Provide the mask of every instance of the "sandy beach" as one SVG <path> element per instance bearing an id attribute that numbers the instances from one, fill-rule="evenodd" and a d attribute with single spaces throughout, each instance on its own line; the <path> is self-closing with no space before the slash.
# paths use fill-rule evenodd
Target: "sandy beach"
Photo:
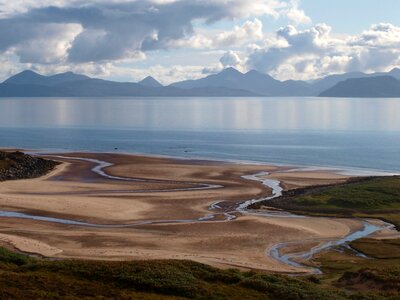
<path id="1" fill-rule="evenodd" d="M 0 217 L 0 244 L 5 244 L 24 252 L 58 258 L 73 258 L 119 260 L 142 259 L 189 259 L 225 268 L 234 267 L 292 273 L 309 272 L 304 268 L 297 268 L 281 263 L 268 255 L 268 250 L 278 243 L 297 242 L 311 246 L 331 239 L 339 239 L 362 227 L 362 221 L 354 219 L 329 218 L 275 217 L 233 213 L 236 219 L 230 221 L 224 220 L 224 214 L 245 200 L 269 196 L 273 191 L 255 180 L 245 180 L 242 176 L 268 171 L 267 177 L 281 181 L 281 186 L 286 189 L 310 185 L 343 182 L 347 177 L 328 171 L 297 171 L 291 167 L 227 163 L 214 161 L 188 160 L 131 155 L 113 154 L 69 153 L 49 155 L 45 157 L 63 162 L 52 173 L 37 179 L 0 182 L 0 210 L 18 212 L 32 215 L 72 220 L 105 226 L 83 226 L 9 217 Z M 92 161 L 81 160 L 80 158 L 103 161 L 113 164 L 103 169 L 110 179 L 91 171 L 97 164 Z M 217 202 L 221 211 L 210 211 L 210 205 Z M 214 219 L 195 221 L 214 213 Z M 126 178 L 134 180 L 118 180 L 117 177 Z"/>

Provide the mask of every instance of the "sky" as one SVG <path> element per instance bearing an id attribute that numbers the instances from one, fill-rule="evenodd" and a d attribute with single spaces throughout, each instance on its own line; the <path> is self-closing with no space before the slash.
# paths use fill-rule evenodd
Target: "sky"
<path id="1" fill-rule="evenodd" d="M 182 80 L 199 78 L 218 72 L 227 67 L 234 67 L 243 72 L 254 69 L 282 80 L 292 79 L 309 80 L 332 74 L 356 71 L 368 72 L 387 71 L 400 66 L 400 0 L 338 0 L 332 1 L 310 0 L 75 0 L 0 0 L 0 81 L 24 69 L 31 69 L 42 74 L 51 74 L 70 71 L 96 77 L 121 81 L 138 81 L 149 75 L 166 84 Z"/>

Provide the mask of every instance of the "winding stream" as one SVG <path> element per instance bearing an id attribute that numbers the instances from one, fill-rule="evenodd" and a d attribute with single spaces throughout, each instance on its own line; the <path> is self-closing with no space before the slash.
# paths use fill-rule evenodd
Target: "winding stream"
<path id="1" fill-rule="evenodd" d="M 226 222 L 231 221 L 237 218 L 237 214 L 249 214 L 264 217 L 274 217 L 309 218 L 311 217 L 297 215 L 286 212 L 268 212 L 247 209 L 251 205 L 263 201 L 274 199 L 282 195 L 283 189 L 278 180 L 266 179 L 268 172 L 261 172 L 256 174 L 242 176 L 243 179 L 257 181 L 261 182 L 265 186 L 273 190 L 271 196 L 255 199 L 251 199 L 238 204 L 237 207 L 230 211 L 224 211 L 220 204 L 225 201 L 218 201 L 211 204 L 208 210 L 217 212 L 195 219 L 169 220 L 148 220 L 135 222 L 127 224 L 99 224 L 67 219 L 51 217 L 39 216 L 19 212 L 7 211 L 0 211 L 0 217 L 27 219 L 76 226 L 80 226 L 100 228 L 123 228 L 147 225 L 160 224 L 188 223 L 209 222 Z M 305 252 L 281 254 L 282 249 L 294 243 L 287 242 L 278 244 L 267 250 L 267 254 L 284 264 L 295 267 L 302 268 L 306 268 L 316 275 L 322 272 L 319 269 L 305 266 L 297 260 L 309 260 L 316 254 L 322 251 L 333 247 L 345 245 L 355 240 L 368 236 L 373 233 L 386 228 L 393 227 L 393 225 L 387 223 L 383 226 L 376 226 L 365 220 L 363 228 L 348 235 L 341 239 L 335 240 L 323 241 L 318 245 Z M 86 161 L 95 165 L 91 171 L 107 179 L 128 181 L 158 183 L 181 184 L 191 185 L 194 187 L 148 190 L 141 190 L 138 192 L 163 192 L 186 191 L 214 189 L 223 188 L 223 186 L 210 184 L 187 182 L 171 181 L 113 176 L 106 173 L 105 169 L 114 165 L 108 162 L 95 159 L 87 158 L 59 156 L 53 156 L 51 157 L 62 159 Z M 130 191 L 116 191 L 121 192 L 138 193 L 137 189 Z"/>
<path id="2" fill-rule="evenodd" d="M 202 190 L 222 188 L 224 186 L 202 183 L 185 182 L 150 179 L 139 178 L 123 177 L 110 175 L 105 172 L 105 169 L 114 166 L 114 164 L 108 162 L 95 159 L 87 158 L 74 157 L 60 156 L 56 156 L 52 155 L 51 157 L 62 159 L 73 160 L 77 160 L 89 162 L 96 165 L 90 170 L 100 176 L 111 180 L 124 181 L 139 182 L 171 184 L 183 184 L 196 186 L 197 187 L 185 188 L 180 188 L 149 190 L 145 190 L 143 191 L 158 192 L 164 192 L 185 191 Z M 137 191 L 130 191 L 132 192 L 138 192 Z"/>
<path id="3" fill-rule="evenodd" d="M 272 247 L 268 252 L 269 255 L 279 261 L 291 266 L 295 267 L 304 268 L 305 266 L 297 261 L 300 260 L 306 261 L 311 259 L 314 255 L 322 251 L 338 246 L 343 246 L 351 242 L 365 237 L 385 228 L 370 224 L 366 221 L 364 221 L 364 225 L 362 229 L 354 232 L 343 238 L 335 241 L 328 241 L 324 242 L 319 245 L 312 248 L 309 251 L 297 253 L 293 253 L 281 254 L 280 251 L 284 248 L 291 244 L 291 243 L 280 243 Z M 307 267 L 314 274 L 320 274 L 322 273 L 319 269 L 311 267 Z M 292 243 L 293 244 L 299 244 L 298 243 Z"/>

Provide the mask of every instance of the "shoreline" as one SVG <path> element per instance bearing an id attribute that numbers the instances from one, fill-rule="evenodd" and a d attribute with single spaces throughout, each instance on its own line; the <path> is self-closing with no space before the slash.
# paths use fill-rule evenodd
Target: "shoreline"
<path id="1" fill-rule="evenodd" d="M 241 201 L 237 197 L 237 193 L 236 189 L 243 189 L 243 185 L 248 185 L 252 186 L 252 194 L 258 189 L 257 195 L 260 195 L 261 190 L 265 190 L 261 193 L 266 193 L 264 186 L 260 191 L 260 184 L 256 182 L 251 183 L 244 179 L 240 179 L 238 175 L 233 175 L 233 174 L 237 174 L 238 171 L 241 170 L 240 172 L 246 172 L 242 176 L 245 176 L 246 173 L 247 172 L 259 170 L 264 169 L 265 171 L 266 166 L 259 166 L 237 165 L 232 165 L 225 162 L 223 163 L 214 161 L 210 163 L 205 161 L 196 161 L 168 160 L 164 158 L 146 157 L 137 156 L 131 155 L 105 154 L 93 154 L 84 153 L 90 159 L 91 157 L 96 156 L 102 158 L 102 156 L 110 157 L 119 158 L 120 163 L 113 166 L 108 166 L 107 171 L 108 174 L 111 174 L 111 176 L 121 176 L 121 174 L 129 174 L 134 170 L 136 173 L 139 172 L 139 175 L 153 175 L 153 176 L 157 174 L 157 166 L 159 163 L 168 165 L 171 168 L 175 169 L 172 174 L 176 174 L 173 176 L 178 176 L 178 178 L 182 178 L 180 177 L 187 179 L 188 174 L 190 181 L 192 181 L 191 177 L 196 178 L 201 174 L 201 176 L 205 176 L 214 183 L 222 180 L 227 185 L 228 189 L 230 188 L 235 190 L 235 193 L 229 197 L 232 197 L 230 201 Z M 320 231 L 322 235 L 321 228 L 318 230 L 318 226 L 322 226 L 323 222 L 322 224 L 319 220 L 307 220 L 309 221 L 299 220 L 296 221 L 292 220 L 281 221 L 281 225 L 276 225 L 276 222 L 273 220 L 268 220 L 268 218 L 262 217 L 261 220 L 259 216 L 244 215 L 236 219 L 232 222 L 219 223 L 215 224 L 215 222 L 210 222 L 204 221 L 203 225 L 194 223 L 192 224 L 183 223 L 181 224 L 170 224 L 172 223 L 164 224 L 151 224 L 139 225 L 144 227 L 137 232 L 138 236 L 142 236 L 145 231 L 145 235 L 141 238 L 144 244 L 146 240 L 152 240 L 151 236 L 154 235 L 153 229 L 158 231 L 161 230 L 161 234 L 160 239 L 164 235 L 162 232 L 168 233 L 170 227 L 174 233 L 175 231 L 184 233 L 184 237 L 187 234 L 200 234 L 199 239 L 200 237 L 199 243 L 203 239 L 209 239 L 211 243 L 218 243 L 214 238 L 209 236 L 209 230 L 204 231 L 201 226 L 213 228 L 219 232 L 220 229 L 215 226 L 224 227 L 220 234 L 225 242 L 232 240 L 230 243 L 232 244 L 235 239 L 239 238 L 239 240 L 243 238 L 251 244 L 253 243 L 260 244 L 253 240 L 255 239 L 253 231 L 257 232 L 261 229 L 257 227 L 261 224 L 268 226 L 260 231 L 269 230 L 273 227 L 277 227 L 275 229 L 282 232 L 287 232 L 289 238 L 293 234 L 288 234 L 293 231 L 297 233 L 291 238 L 295 237 L 302 232 L 302 235 L 306 234 L 306 236 L 310 237 L 316 233 Z M 190 247 L 185 250 L 185 242 L 181 241 L 182 245 L 182 249 L 178 251 L 175 250 L 175 255 L 172 255 L 172 258 L 178 256 L 180 256 L 179 252 L 188 253 L 182 257 L 190 257 L 195 260 L 203 262 L 207 262 L 212 264 L 221 266 L 226 265 L 226 266 L 231 265 L 238 265 L 242 267 L 247 268 L 263 269 L 273 271 L 292 272 L 299 272 L 299 268 L 294 268 L 286 266 L 286 267 L 268 260 L 263 262 L 259 262 L 255 264 L 255 262 L 263 258 L 260 254 L 255 254 L 255 256 L 244 260 L 249 262 L 243 262 L 243 259 L 239 259 L 239 257 L 235 258 L 237 255 L 231 255 L 234 253 L 227 254 L 231 252 L 226 252 L 226 250 L 221 253 L 216 253 L 212 254 L 212 252 L 206 251 L 207 255 L 203 254 L 191 255 L 189 254 L 193 251 Z M 138 250 L 137 254 L 133 257 L 138 257 L 143 256 L 149 258 L 160 257 L 153 251 L 157 249 L 159 250 L 163 248 L 168 250 L 168 245 L 167 247 L 157 247 L 153 250 L 148 249 Z M 349 221 L 341 220 L 333 220 L 326 218 L 325 222 L 332 226 L 340 228 L 339 224 L 349 222 L 354 222 L 354 227 L 357 222 L 348 220 Z M 172 194 L 176 194 L 178 198 L 174 200 L 174 196 L 172 198 L 175 208 L 175 210 L 179 209 L 180 205 L 176 202 L 180 200 L 178 196 L 180 192 L 184 193 L 191 193 L 188 191 L 182 191 L 178 192 L 172 192 Z M 202 200 L 202 204 L 199 208 L 198 204 L 194 206 L 195 210 L 204 214 L 208 209 L 204 209 L 204 200 Z M 138 163 L 141 166 L 142 170 L 134 169 L 128 165 L 124 165 L 124 161 L 126 163 L 133 160 L 137 163 L 132 164 L 137 167 Z M 288 169 L 281 169 L 274 166 L 269 166 L 269 171 L 275 172 L 284 171 L 288 171 Z M 38 224 L 42 227 L 49 228 L 55 227 L 59 230 L 63 231 L 62 228 L 60 230 L 60 225 Z M 246 224 L 248 230 L 238 230 L 237 225 L 233 225 L 236 223 Z M 69 162 L 70 165 L 64 168 L 64 171 L 60 171 L 61 173 L 71 171 L 71 165 L 77 165 L 76 162 Z M 62 257 L 66 255 L 66 257 L 76 257 L 76 255 L 65 253 L 63 250 L 60 255 L 56 255 L 56 257 Z M 76 229 L 78 236 L 80 231 L 89 231 L 91 235 L 95 234 L 92 229 Z M 227 173 L 221 172 L 220 168 L 232 169 L 232 176 Z M 155 210 L 148 206 L 144 209 L 149 213 L 152 212 L 152 214 L 156 213 L 157 216 L 157 211 L 153 211 Z M 42 178 L 35 181 L 38 185 L 41 182 L 43 186 L 43 181 L 49 180 L 49 178 L 45 179 Z M 104 179 L 95 179 L 100 182 L 95 184 L 106 185 L 110 183 L 104 183 Z M 351 232 L 349 228 L 345 234 L 344 230 L 338 237 L 339 238 L 344 236 Z M 77 200 L 86 201 L 93 199 L 86 199 L 92 197 L 82 197 Z M 197 169 L 205 169 L 205 173 L 197 174 Z M 209 177 L 213 172 L 215 173 L 219 172 L 217 177 L 215 178 L 212 176 L 210 179 Z M 300 224 L 305 223 L 301 226 L 305 226 L 304 229 L 300 229 L 300 232 L 298 229 L 299 226 L 295 224 Z M 161 251 L 160 254 L 163 253 L 162 256 L 167 258 L 171 256 Z M 165 241 L 162 241 L 161 244 L 171 245 L 169 247 L 173 247 L 171 244 Z M 35 222 L 31 222 L 26 220 L 21 223 L 35 224 Z M 158 200 L 156 202 L 160 202 L 158 209 L 162 208 L 163 203 Z M 264 248 L 260 249 L 263 255 L 265 251 L 265 244 L 260 243 L 264 245 Z M 160 193 L 162 197 L 167 197 L 164 191 Z M 197 191 L 197 193 L 211 193 L 208 191 Z M 60 181 L 64 184 L 71 182 L 60 180 L 56 181 L 56 182 Z M 120 201 L 120 198 L 113 195 L 116 201 Z M 216 201 L 211 203 L 207 201 L 207 208 Z M 187 211 L 187 207 L 181 207 L 186 209 L 186 214 L 194 214 Z M 104 231 L 109 231 L 107 230 L 115 231 L 115 227 L 114 229 L 104 229 Z M 238 180 L 239 186 L 235 186 L 238 184 L 232 184 Z M 316 227 L 312 225 L 313 223 L 320 224 Z M 128 183 L 124 183 L 118 182 L 118 185 L 122 184 L 125 185 Z M 82 153 L 77 153 L 73 155 L 82 155 Z M 234 238 L 235 234 L 239 234 L 237 238 Z M 332 236 L 333 232 L 328 234 L 328 236 Z M 291 239 L 284 238 L 284 240 L 289 241 Z M 241 193 L 240 192 L 241 198 L 245 197 Z M 114 249 L 114 254 L 119 252 Z M 226 245 L 225 248 L 231 248 L 227 245 Z M 231 258 L 226 261 L 226 257 Z M 52 195 L 49 199 L 56 196 Z M 196 179 L 197 183 L 201 181 Z M 123 254 L 125 250 L 121 249 Z M 305 269 L 301 272 L 307 272 Z M 189 171 L 195 174 L 190 173 L 186 173 Z M 163 168 L 159 168 L 161 172 Z M 81 185 L 85 185 L 84 183 L 80 183 Z M 147 232 L 148 237 L 145 238 Z M 92 257 L 96 251 L 90 256 Z M 169 208 L 168 213 L 171 213 Z M 336 234 L 340 231 L 336 231 L 335 230 Z M 210 255 L 212 255 L 208 258 L 205 258 Z M 198 242 L 192 241 L 196 244 Z M 215 250 L 216 248 L 210 247 Z M 51 180 L 52 176 L 49 176 Z M 158 181 L 161 178 L 157 178 Z M 224 192 L 226 196 L 226 191 L 224 191 Z M 129 199 L 132 196 L 128 196 Z M 119 234 L 123 234 L 121 231 Z M 229 235 L 226 235 L 228 231 Z M 142 249 L 142 246 L 138 247 Z M 156 192 L 152 194 L 157 194 Z M 38 203 L 33 203 L 36 205 Z M 5 205 L 0 205 L 3 207 Z M 312 224 L 307 224 L 307 222 Z M 349 226 L 348 224 L 344 226 Z M 343 227 L 341 230 L 345 229 Z M 180 239 L 178 237 L 177 241 Z M 245 251 L 249 251 L 244 249 L 243 249 Z M 216 252 L 221 252 L 220 250 Z M 135 200 L 134 198 L 131 200 Z M 237 229 L 233 231 L 233 229 Z M 0 233 L 2 232 L 0 229 Z M 71 248 L 69 251 L 71 252 Z M 256 253 L 259 251 L 255 251 Z M 219 255 L 223 255 L 222 257 Z M 225 259 L 221 258 L 225 257 Z M 84 258 L 85 256 L 81 257 Z M 111 257 L 107 258 L 110 259 Z M 145 161 L 145 163 L 142 162 Z M 110 207 L 107 208 L 110 209 Z M 1 220 L 4 221 L 4 219 Z M 197 240 L 197 238 L 194 239 Z M 247 247 L 244 248 L 247 249 Z"/>
<path id="2" fill-rule="evenodd" d="M 189 157 L 185 156 L 161 154 L 141 152 L 128 152 L 120 151 L 116 152 L 99 150 L 100 151 L 88 150 L 54 149 L 35 149 L 37 150 L 31 149 L 27 150 L 23 148 L 8 148 L 0 147 L 0 151 L 3 149 L 14 149 L 23 151 L 29 154 L 36 155 L 34 154 L 43 155 L 50 153 L 54 154 L 72 153 L 95 154 L 126 155 L 131 155 L 141 157 L 148 157 L 161 158 L 186 161 L 201 161 L 206 162 L 227 163 L 266 166 L 286 167 L 295 170 L 304 170 L 328 171 L 336 172 L 345 176 L 389 176 L 400 175 L 400 171 L 388 170 L 359 167 L 328 165 L 309 164 L 295 163 L 284 163 L 268 161 L 267 162 L 248 159 L 244 160 L 240 159 L 234 159 L 218 157 L 194 156 Z"/>

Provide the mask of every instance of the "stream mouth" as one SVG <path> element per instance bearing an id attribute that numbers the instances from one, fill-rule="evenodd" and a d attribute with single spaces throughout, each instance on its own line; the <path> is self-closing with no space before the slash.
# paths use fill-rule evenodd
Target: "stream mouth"
<path id="1" fill-rule="evenodd" d="M 392 228 L 391 224 L 385 224 L 388 225 L 384 227 L 376 226 L 364 220 L 363 228 L 348 235 L 341 239 L 336 240 L 332 241 L 326 241 L 310 249 L 309 251 L 297 253 L 290 253 L 282 254 L 280 253 L 282 249 L 290 245 L 298 244 L 298 242 L 289 243 L 280 243 L 272 247 L 268 252 L 269 255 L 277 260 L 290 266 L 301 268 L 305 268 L 305 265 L 297 261 L 307 261 L 313 258 L 314 255 L 318 253 L 332 248 L 341 246 L 345 246 L 349 243 L 354 241 L 368 236 L 385 228 Z M 320 269 L 307 266 L 308 269 L 314 274 L 322 274 Z"/>
<path id="2" fill-rule="evenodd" d="M 242 176 L 243 179 L 257 181 L 273 191 L 271 196 L 247 200 L 238 204 L 232 209 L 227 209 L 223 207 L 224 201 L 217 201 L 211 204 L 208 209 L 210 212 L 217 211 L 196 219 L 160 220 L 146 220 L 134 222 L 126 224 L 100 224 L 87 222 L 76 220 L 51 217 L 39 216 L 26 213 L 11 211 L 0 211 L 0 218 L 12 218 L 27 219 L 73 226 L 77 226 L 97 228 L 127 228 L 147 225 L 178 224 L 206 222 L 227 222 L 235 220 L 238 214 L 246 214 L 260 217 L 293 218 L 316 218 L 306 216 L 298 215 L 283 211 L 278 211 L 268 212 L 248 209 L 248 207 L 258 202 L 271 200 L 281 196 L 283 192 L 280 181 L 266 178 L 270 174 L 267 172 L 260 172 L 255 174 Z M 292 242 L 279 243 L 266 251 L 267 255 L 286 265 L 298 268 L 306 269 L 313 274 L 319 274 L 323 273 L 319 269 L 307 266 L 297 261 L 300 260 L 310 260 L 315 254 L 328 249 L 339 246 L 344 246 L 351 242 L 368 236 L 383 229 L 395 227 L 387 223 L 383 226 L 374 225 L 364 220 L 362 229 L 353 232 L 341 239 L 325 241 L 305 252 L 281 254 L 281 250 L 286 247 L 296 243 Z M 165 192 L 186 191 L 216 189 L 222 188 L 225 186 L 212 184 L 172 181 L 138 178 L 120 177 L 107 174 L 105 169 L 115 165 L 108 162 L 95 159 L 78 157 L 56 156 L 52 155 L 51 157 L 62 159 L 86 161 L 95 165 L 91 171 L 100 176 L 112 180 L 117 180 L 139 182 L 181 184 L 192 185 L 192 187 L 184 188 L 159 189 L 155 190 L 142 190 L 147 193 L 165 191 Z M 138 191 L 122 191 L 134 193 Z"/>

